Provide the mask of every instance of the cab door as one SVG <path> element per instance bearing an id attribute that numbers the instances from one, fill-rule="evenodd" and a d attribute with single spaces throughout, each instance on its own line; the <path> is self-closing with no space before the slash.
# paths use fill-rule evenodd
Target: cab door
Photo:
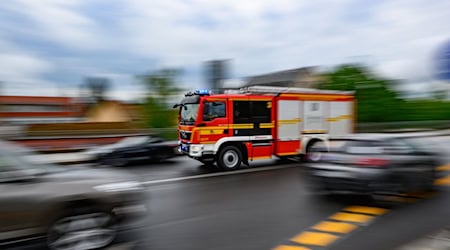
<path id="1" fill-rule="evenodd" d="M 229 122 L 227 104 L 227 99 L 216 99 L 205 99 L 202 104 L 203 110 L 201 111 L 202 117 L 201 116 L 202 121 L 199 126 L 200 143 L 214 143 L 220 139 L 220 138 L 228 136 L 229 132 Z"/>

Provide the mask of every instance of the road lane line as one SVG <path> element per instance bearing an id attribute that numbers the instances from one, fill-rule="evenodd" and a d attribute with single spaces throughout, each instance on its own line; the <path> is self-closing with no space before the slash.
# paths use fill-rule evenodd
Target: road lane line
<path id="1" fill-rule="evenodd" d="M 351 206 L 343 209 L 344 210 L 349 212 L 365 214 L 376 215 L 380 215 L 384 214 L 390 210 L 376 207 L 358 206 Z"/>
<path id="2" fill-rule="evenodd" d="M 435 180 L 434 184 L 437 185 L 450 185 L 450 176 L 446 176 Z"/>
<path id="3" fill-rule="evenodd" d="M 366 223 L 375 218 L 372 216 L 367 215 L 350 213 L 342 212 L 338 212 L 329 218 L 338 221 L 343 221 L 361 223 Z"/>
<path id="4" fill-rule="evenodd" d="M 318 246 L 323 246 L 321 247 L 327 246 L 338 239 L 339 237 L 335 235 L 327 233 L 314 232 L 310 232 L 306 231 L 292 238 L 291 241 L 293 241 L 300 244 Z"/>
<path id="5" fill-rule="evenodd" d="M 311 249 L 306 247 L 300 246 L 295 246 L 285 245 L 281 245 L 277 247 L 272 249 L 273 250 L 311 250 Z"/>
<path id="6" fill-rule="evenodd" d="M 147 181 L 141 182 L 145 185 L 148 185 L 164 183 L 180 181 L 196 179 L 207 178 L 221 176 L 232 175 L 248 173 L 266 171 L 281 169 L 288 168 L 297 167 L 297 165 L 293 164 L 292 165 L 282 166 L 261 167 L 257 168 L 247 169 L 229 172 L 222 172 L 206 174 L 189 176 L 183 177 L 173 178 L 158 180 Z"/>
<path id="7" fill-rule="evenodd" d="M 314 229 L 320 231 L 333 233 L 337 233 L 346 234 L 352 231 L 358 227 L 357 225 L 353 224 L 338 222 L 324 221 L 312 227 Z"/>

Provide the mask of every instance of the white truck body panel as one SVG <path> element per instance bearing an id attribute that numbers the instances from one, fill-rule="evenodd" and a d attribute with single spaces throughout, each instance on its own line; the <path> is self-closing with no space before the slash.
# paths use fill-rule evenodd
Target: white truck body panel
<path id="1" fill-rule="evenodd" d="M 300 140 L 300 134 L 302 122 L 302 110 L 303 102 L 296 100 L 279 100 L 278 103 L 278 108 L 277 115 L 278 113 L 277 121 L 278 125 L 277 129 L 278 135 L 278 139 L 283 141 L 290 140 Z"/>
<path id="2" fill-rule="evenodd" d="M 347 101 L 348 102 L 338 101 L 330 102 L 330 114 L 328 119 L 329 127 L 329 132 L 330 136 L 343 135 L 353 132 L 353 102 Z"/>

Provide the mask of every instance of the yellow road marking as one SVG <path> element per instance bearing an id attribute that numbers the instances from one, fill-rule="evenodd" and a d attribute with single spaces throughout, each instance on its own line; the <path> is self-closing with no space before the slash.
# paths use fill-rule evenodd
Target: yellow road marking
<path id="1" fill-rule="evenodd" d="M 450 185 L 450 176 L 446 176 L 435 180 L 434 183 L 436 185 Z"/>
<path id="2" fill-rule="evenodd" d="M 291 246 L 285 245 L 281 245 L 277 247 L 272 250 L 310 250 L 312 249 L 300 246 Z"/>
<path id="3" fill-rule="evenodd" d="M 355 214 L 342 212 L 339 212 L 330 217 L 331 219 L 339 221 L 345 221 L 352 222 L 365 223 L 373 219 L 374 217 L 372 216 L 359 214 Z"/>
<path id="4" fill-rule="evenodd" d="M 300 234 L 291 239 L 293 241 L 301 244 L 319 246 L 326 246 L 330 244 L 339 238 L 339 237 L 332 234 L 327 233 L 309 232 L 304 232 Z"/>
<path id="5" fill-rule="evenodd" d="M 324 233 L 308 232 L 304 232 L 300 234 L 291 239 L 293 241 L 302 244 L 306 245 L 321 246 L 327 246 L 339 238 L 338 236 L 332 234 Z"/>
<path id="6" fill-rule="evenodd" d="M 346 211 L 357 213 L 369 214 L 374 215 L 380 215 L 384 214 L 389 211 L 386 209 L 374 207 L 358 206 L 351 206 L 344 209 Z"/>
<path id="7" fill-rule="evenodd" d="M 326 232 L 340 233 L 345 234 L 350 232 L 357 228 L 357 226 L 353 224 L 338 222 L 336 222 L 324 221 L 314 226 L 313 229 Z"/>
<path id="8" fill-rule="evenodd" d="M 446 164 L 448 165 L 444 165 L 442 166 L 436 167 L 436 171 L 449 171 L 450 169 L 450 164 Z"/>

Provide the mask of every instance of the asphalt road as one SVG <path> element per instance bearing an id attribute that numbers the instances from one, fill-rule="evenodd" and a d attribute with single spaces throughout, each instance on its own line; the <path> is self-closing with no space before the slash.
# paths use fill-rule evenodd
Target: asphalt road
<path id="1" fill-rule="evenodd" d="M 443 227 L 450 225 L 450 189 L 448 184 L 441 185 L 435 193 L 415 194 L 405 194 L 401 196 L 380 196 L 373 200 L 362 197 L 349 196 L 336 199 L 326 199 L 310 192 L 306 187 L 301 164 L 295 163 L 281 164 L 276 161 L 266 161 L 251 164 L 251 167 L 235 172 L 224 173 L 202 165 L 198 162 L 184 157 L 178 157 L 165 163 L 131 166 L 127 169 L 136 174 L 147 184 L 151 199 L 149 203 L 151 214 L 147 220 L 147 227 L 143 228 L 138 241 L 128 245 L 122 245 L 113 249 L 218 249 L 265 249 L 288 250 L 319 249 L 394 249 Z M 430 138 L 433 145 L 450 153 L 450 137 Z M 450 162 L 450 156 L 443 163 Z"/>
<path id="2" fill-rule="evenodd" d="M 326 199 L 308 191 L 300 163 L 282 163 L 272 160 L 251 163 L 251 166 L 235 172 L 221 172 L 186 157 L 178 157 L 163 163 L 128 166 L 124 170 L 134 173 L 147 185 L 150 198 L 149 207 L 151 214 L 144 221 L 145 226 L 138 232 L 130 232 L 131 238 L 125 238 L 125 242 L 113 245 L 108 250 L 150 249 L 155 250 L 214 250 L 266 250 L 341 249 L 345 250 L 396 249 L 410 242 L 444 227 L 450 225 L 450 188 L 448 179 L 439 186 L 437 192 L 420 194 L 408 194 L 392 196 L 381 196 L 370 199 L 365 197 L 347 196 L 334 199 Z M 450 163 L 450 136 L 446 137 L 429 138 L 431 144 L 447 154 L 442 165 Z M 450 164 L 442 173 L 443 177 L 450 173 Z"/>

